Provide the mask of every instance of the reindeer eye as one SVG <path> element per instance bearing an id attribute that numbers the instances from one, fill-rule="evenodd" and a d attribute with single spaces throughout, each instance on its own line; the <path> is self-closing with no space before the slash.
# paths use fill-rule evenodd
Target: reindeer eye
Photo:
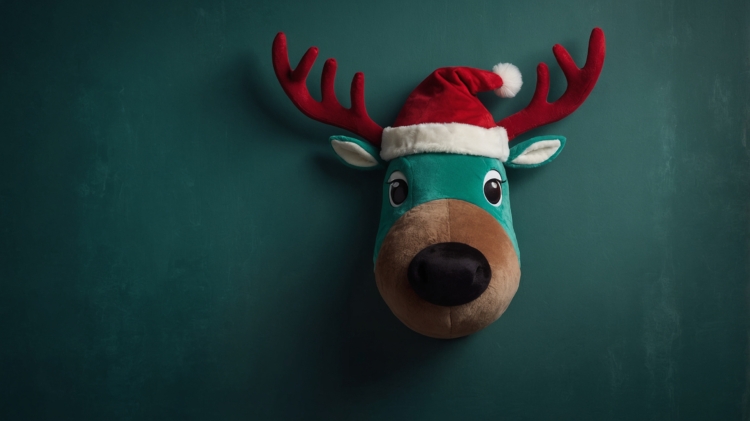
<path id="1" fill-rule="evenodd" d="M 401 205 L 406 199 L 408 195 L 408 186 L 405 175 L 399 171 L 395 171 L 388 179 L 389 189 L 389 199 L 392 206 L 397 207 Z"/>
<path id="2" fill-rule="evenodd" d="M 498 206 L 501 204 L 502 196 L 502 184 L 507 180 L 502 180 L 502 179 L 498 171 L 494 170 L 490 170 L 486 175 L 484 181 L 484 185 L 483 189 L 485 197 L 488 201 L 488 202 L 494 206 Z"/>

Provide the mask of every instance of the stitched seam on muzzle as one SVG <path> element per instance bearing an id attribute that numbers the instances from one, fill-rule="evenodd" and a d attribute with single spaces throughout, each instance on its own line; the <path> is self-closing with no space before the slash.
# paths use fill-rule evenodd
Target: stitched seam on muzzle
<path id="1" fill-rule="evenodd" d="M 451 222 L 450 203 L 450 199 L 445 201 L 447 208 L 447 216 L 448 216 L 447 220 L 448 224 L 448 241 L 452 243 Z M 453 323 L 452 319 L 453 311 L 453 306 L 449 306 L 449 337 L 453 338 L 452 337 L 452 333 Z"/>

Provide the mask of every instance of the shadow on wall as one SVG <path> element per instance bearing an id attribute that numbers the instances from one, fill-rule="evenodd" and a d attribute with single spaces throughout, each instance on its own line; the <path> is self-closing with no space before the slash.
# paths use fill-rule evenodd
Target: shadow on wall
<path id="1" fill-rule="evenodd" d="M 348 409 L 353 402 L 364 400 L 383 384 L 403 382 L 413 372 L 427 369 L 447 350 L 465 347 L 467 340 L 442 341 L 424 337 L 408 329 L 391 313 L 377 290 L 374 277 L 372 255 L 379 218 L 383 172 L 353 170 L 341 164 L 328 145 L 328 137 L 341 131 L 311 120 L 298 111 L 285 95 L 266 63 L 255 55 L 247 55 L 210 75 L 196 98 L 182 99 L 187 103 L 201 102 L 195 118 L 205 119 L 207 132 L 196 134 L 205 155 L 200 160 L 217 184 L 230 184 L 230 190 L 210 193 L 220 202 L 239 191 L 242 197 L 231 199 L 243 203 L 242 211 L 251 214 L 236 218 L 242 224 L 257 220 L 261 225 L 271 212 L 254 206 L 260 201 L 273 199 L 273 194 L 252 197 L 262 177 L 257 173 L 274 167 L 264 156 L 281 157 L 291 146 L 310 150 L 310 141 L 315 145 L 302 169 L 308 177 L 334 184 L 346 206 L 338 215 L 342 220 L 339 230 L 316 240 L 315 244 L 290 244 L 273 240 L 274 227 L 237 226 L 231 234 L 250 254 L 221 257 L 219 265 L 235 265 L 230 280 L 217 280 L 211 287 L 222 300 L 212 302 L 217 311 L 217 329 L 212 346 L 220 360 L 217 372 L 238 396 L 236 402 L 245 406 L 247 394 L 269 402 L 309 397 L 304 403 L 288 410 L 291 417 L 297 409 L 326 414 L 335 406 Z M 307 249 L 304 270 L 296 270 L 292 279 L 284 278 L 282 255 Z M 309 219 L 304 206 L 272 211 L 279 218 Z M 264 281 L 278 276 L 281 282 L 270 286 Z M 263 416 L 262 409 L 247 407 L 246 411 Z M 345 250 L 346 255 L 332 256 L 329 250 Z M 313 382 L 320 386 L 311 394 L 309 387 Z M 293 228 L 279 227 L 292 235 Z M 230 134 L 216 136 L 226 128 Z M 280 376 L 285 387 L 279 390 Z M 226 223 L 216 222 L 227 230 Z"/>
<path id="2" fill-rule="evenodd" d="M 330 149 L 327 153 L 310 156 L 317 170 L 333 181 L 342 184 L 342 195 L 347 191 L 366 189 L 372 193 L 367 195 L 373 201 L 365 203 L 353 203 L 350 211 L 359 215 L 359 222 L 370 227 L 349 238 L 351 254 L 341 258 L 341 268 L 348 271 L 341 272 L 340 281 L 341 291 L 328 294 L 329 302 L 323 303 L 319 301 L 307 303 L 311 308 L 322 305 L 335 308 L 338 331 L 334 340 L 320 351 L 335 354 L 338 367 L 330 367 L 330 375 L 337 375 L 344 407 L 360 397 L 371 396 L 370 386 L 385 383 L 428 365 L 444 351 L 465 346 L 470 339 L 447 341 L 428 338 L 411 331 L 392 314 L 378 292 L 374 277 L 372 255 L 380 209 L 380 189 L 384 175 L 383 171 L 370 171 L 362 172 L 345 167 Z M 291 137 L 327 144 L 328 137 L 342 130 L 314 122 L 299 112 L 284 94 L 276 79 L 262 66 L 257 56 L 250 56 L 240 63 L 242 86 L 250 106 L 265 116 L 275 126 L 274 130 L 285 130 Z M 325 253 L 324 248 L 316 247 L 316 253 Z M 316 80 L 312 73 L 308 81 Z"/>

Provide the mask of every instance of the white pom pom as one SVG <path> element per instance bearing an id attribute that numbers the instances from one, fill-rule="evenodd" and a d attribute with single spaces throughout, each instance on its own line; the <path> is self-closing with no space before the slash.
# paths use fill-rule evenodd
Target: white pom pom
<path id="1" fill-rule="evenodd" d="M 508 63 L 500 63 L 492 67 L 493 72 L 501 77 L 503 81 L 503 86 L 495 90 L 496 95 L 506 98 L 512 98 L 519 92 L 523 84 L 521 72 L 519 70 L 515 65 Z"/>

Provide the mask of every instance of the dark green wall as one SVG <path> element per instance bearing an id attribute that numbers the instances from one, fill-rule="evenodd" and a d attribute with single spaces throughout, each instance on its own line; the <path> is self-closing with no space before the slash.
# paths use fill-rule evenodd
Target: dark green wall
<path id="1" fill-rule="evenodd" d="M 750 5 L 745 1 L 375 1 L 371 2 L 217 1 L 0 1 L 0 420 L 129 419 L 731 420 L 750 419 L 749 322 L 750 240 Z M 522 286 L 509 309 L 497 323 L 465 340 L 437 341 L 412 333 L 391 315 L 375 288 L 371 257 L 379 210 L 381 174 L 354 172 L 337 164 L 326 138 L 342 131 L 308 120 L 291 105 L 273 76 L 270 45 L 276 31 L 286 30 L 294 62 L 310 44 L 339 60 L 338 94 L 346 99 L 351 75 L 361 69 L 367 76 L 367 105 L 372 117 L 385 126 L 392 122 L 408 92 L 436 67 L 459 65 L 487 68 L 502 60 L 519 65 L 527 84 L 514 101 L 482 96 L 497 118 L 522 108 L 532 96 L 537 61 L 552 66 L 553 97 L 564 91 L 564 78 L 554 62 L 550 46 L 562 42 L 581 64 L 590 30 L 598 25 L 607 33 L 608 55 L 599 84 L 583 107 L 569 119 L 530 134 L 561 134 L 568 138 L 567 148 L 552 165 L 528 172 L 510 171 L 514 218 L 523 258 Z M 322 61 L 310 76 L 317 87 Z"/>

